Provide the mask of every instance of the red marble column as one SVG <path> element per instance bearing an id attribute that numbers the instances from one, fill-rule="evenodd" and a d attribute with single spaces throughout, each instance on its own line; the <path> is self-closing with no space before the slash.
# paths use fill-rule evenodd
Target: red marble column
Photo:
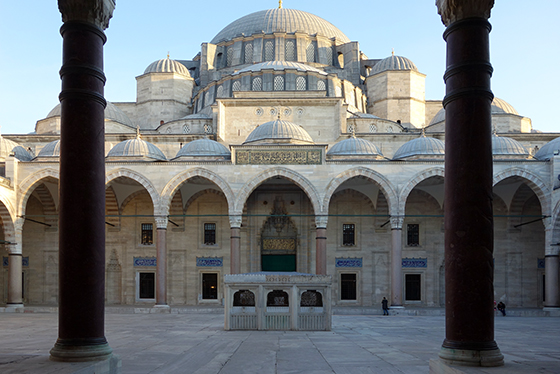
<path id="1" fill-rule="evenodd" d="M 229 216 L 230 222 L 231 231 L 230 242 L 230 274 L 239 274 L 241 271 L 240 255 L 241 245 L 240 237 L 241 229 L 241 215 Z"/>
<path id="2" fill-rule="evenodd" d="M 161 307 L 168 308 L 167 299 L 167 248 L 166 244 L 167 224 L 167 217 L 163 218 L 156 218 L 157 229 L 156 248 L 156 273 L 157 277 L 156 282 L 156 307 Z"/>
<path id="3" fill-rule="evenodd" d="M 113 354 L 104 335 L 105 247 L 105 179 L 104 154 L 104 110 L 106 103 L 103 94 L 105 79 L 103 71 L 103 46 L 106 40 L 103 29 L 107 27 L 115 3 L 109 0 L 84 2 L 59 0 L 59 8 L 63 17 L 64 24 L 61 29 L 63 40 L 63 64 L 60 71 L 62 90 L 59 97 L 61 102 L 61 141 L 59 203 L 59 316 L 58 339 L 51 353 L 50 359 L 60 361 L 82 361 L 107 359 Z"/>
<path id="4" fill-rule="evenodd" d="M 489 56 L 489 34 L 491 27 L 487 19 L 492 5 L 487 1 L 439 1 L 438 6 L 445 2 L 447 13 L 440 8 L 444 23 L 448 26 L 444 34 L 447 45 L 446 94 L 443 104 L 446 111 L 445 158 L 445 199 L 444 203 L 445 227 L 446 336 L 439 355 L 444 362 L 455 365 L 482 366 L 503 366 L 503 358 L 494 339 L 493 284 L 493 242 L 491 104 L 493 97 L 490 86 L 492 71 Z"/>
<path id="5" fill-rule="evenodd" d="M 327 234 L 326 236 L 327 228 L 326 230 L 328 216 L 316 216 L 316 274 L 321 275 L 327 275 Z"/>
<path id="6" fill-rule="evenodd" d="M 391 306 L 402 306 L 402 289 L 403 291 L 402 282 L 403 275 L 402 270 L 402 232 L 403 218 L 399 217 L 391 218 L 392 247 L 391 250 Z"/>

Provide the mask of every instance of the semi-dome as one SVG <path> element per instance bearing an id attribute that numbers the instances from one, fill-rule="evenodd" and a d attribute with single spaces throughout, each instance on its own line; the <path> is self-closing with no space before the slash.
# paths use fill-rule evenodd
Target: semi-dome
<path id="1" fill-rule="evenodd" d="M 313 140 L 309 134 L 300 126 L 291 122 L 286 121 L 279 119 L 262 124 L 254 129 L 249 135 L 243 144 L 254 143 L 282 143 L 305 144 L 314 144 Z"/>
<path id="2" fill-rule="evenodd" d="M 560 154 L 560 137 L 558 137 L 547 143 L 540 148 L 535 155 L 535 158 L 542 161 L 550 160 L 552 158 L 556 155 Z"/>
<path id="3" fill-rule="evenodd" d="M 517 141 L 511 138 L 507 137 L 502 137 L 495 134 L 492 137 L 492 154 L 495 156 L 522 156 L 529 157 L 529 152 L 523 145 Z"/>
<path id="4" fill-rule="evenodd" d="M 375 65 L 373 67 L 369 75 L 374 75 L 385 71 L 406 70 L 418 71 L 416 66 L 410 59 L 400 56 L 392 55 L 380 61 Z"/>
<path id="5" fill-rule="evenodd" d="M 444 156 L 445 152 L 445 147 L 444 142 L 438 139 L 425 136 L 423 133 L 421 137 L 411 140 L 402 145 L 395 153 L 392 160 L 399 160 L 412 157 L 433 158 L 440 158 Z"/>
<path id="6" fill-rule="evenodd" d="M 107 104 L 104 113 L 105 120 L 111 120 L 129 127 L 135 128 L 135 127 L 129 117 L 120 109 L 112 103 L 107 101 Z M 57 117 L 61 117 L 61 104 L 59 103 L 50 111 L 46 118 Z"/>
<path id="7" fill-rule="evenodd" d="M 177 61 L 167 57 L 167 58 L 156 61 L 152 63 L 145 69 L 144 74 L 153 73 L 176 73 L 184 75 L 191 78 L 189 71 L 184 65 Z"/>
<path id="8" fill-rule="evenodd" d="M 192 141 L 184 145 L 179 151 L 175 157 L 219 157 L 227 158 L 231 157 L 231 153 L 227 147 L 220 143 L 210 139 L 205 138 Z"/>
<path id="9" fill-rule="evenodd" d="M 2 136 L 0 136 L 0 158 L 7 158 L 15 147 L 17 147 L 19 144 L 11 140 L 7 139 Z"/>
<path id="10" fill-rule="evenodd" d="M 360 138 L 352 137 L 343 140 L 336 143 L 332 147 L 327 153 L 328 156 L 379 156 L 383 156 L 381 152 L 377 146 L 373 143 L 365 139 Z"/>
<path id="11" fill-rule="evenodd" d="M 268 61 L 266 62 L 258 63 L 244 68 L 232 74 L 232 75 L 236 75 L 247 72 L 258 72 L 264 70 L 273 70 L 278 71 L 291 70 L 295 70 L 303 72 L 312 72 L 317 73 L 323 75 L 329 75 L 323 71 L 308 65 L 301 63 L 289 61 Z"/>
<path id="12" fill-rule="evenodd" d="M 138 158 L 145 159 L 145 158 L 165 161 L 166 158 L 162 151 L 155 145 L 146 141 L 142 140 L 138 134 L 136 138 L 123 141 L 117 144 L 111 149 L 107 155 L 107 158 Z"/>
<path id="13" fill-rule="evenodd" d="M 42 148 L 37 156 L 37 158 L 48 157 L 59 157 L 60 155 L 60 140 L 56 140 L 47 144 Z"/>
<path id="14" fill-rule="evenodd" d="M 491 107 L 491 115 L 498 114 L 510 114 L 519 115 L 517 111 L 510 104 L 503 100 L 499 98 L 495 97 L 492 102 Z M 429 125 L 437 124 L 445 120 L 445 110 L 443 107 L 432 119 Z"/>
<path id="15" fill-rule="evenodd" d="M 14 157 L 21 161 L 31 161 L 34 157 L 30 152 L 20 145 L 14 147 L 12 151 L 14 155 Z"/>
<path id="16" fill-rule="evenodd" d="M 298 32 L 304 33 L 310 35 L 318 34 L 330 38 L 334 38 L 344 44 L 350 42 L 347 36 L 336 27 L 329 22 L 313 14 L 298 10 L 282 8 L 271 9 L 259 11 L 242 17 L 232 22 L 223 29 L 212 39 L 211 43 L 216 44 L 220 42 L 227 41 L 239 36 L 244 36 L 248 37 L 254 34 L 271 34 L 275 32 L 284 32 L 291 34 Z"/>

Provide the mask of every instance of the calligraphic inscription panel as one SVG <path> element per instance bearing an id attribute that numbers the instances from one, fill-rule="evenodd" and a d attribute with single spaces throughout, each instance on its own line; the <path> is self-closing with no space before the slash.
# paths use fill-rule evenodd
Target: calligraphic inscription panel
<path id="1" fill-rule="evenodd" d="M 240 150 L 236 151 L 236 164 L 297 164 L 310 165 L 321 164 L 321 150 L 316 149 L 314 150 L 273 150 L 275 151 L 267 150 Z"/>

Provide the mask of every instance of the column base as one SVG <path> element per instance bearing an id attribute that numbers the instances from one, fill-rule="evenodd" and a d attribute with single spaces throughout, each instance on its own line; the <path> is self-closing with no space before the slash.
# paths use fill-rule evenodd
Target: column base
<path id="1" fill-rule="evenodd" d="M 545 307 L 547 306 L 543 307 L 543 311 L 548 313 L 549 316 L 558 317 L 560 316 L 560 307 Z"/>
<path id="2" fill-rule="evenodd" d="M 54 361 L 69 362 L 98 361 L 108 359 L 112 357 L 112 350 L 104 338 L 100 339 L 61 339 L 59 338 L 50 352 L 50 360 Z M 102 343 L 97 343 L 97 340 L 104 342 Z"/>
<path id="3" fill-rule="evenodd" d="M 442 347 L 438 355 L 442 362 L 448 365 L 485 367 L 495 367 L 504 365 L 504 358 L 499 349 L 499 348 L 488 350 L 479 350 L 455 349 Z"/>
<path id="4" fill-rule="evenodd" d="M 22 303 L 7 303 L 6 306 L 6 311 L 15 311 L 18 309 L 22 309 L 24 308 L 24 304 Z"/>

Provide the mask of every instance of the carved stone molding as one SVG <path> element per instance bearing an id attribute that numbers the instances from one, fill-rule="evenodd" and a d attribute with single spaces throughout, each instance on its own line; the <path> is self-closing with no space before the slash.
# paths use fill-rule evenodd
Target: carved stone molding
<path id="1" fill-rule="evenodd" d="M 240 215 L 231 215 L 229 216 L 230 226 L 232 228 L 240 228 L 242 223 L 242 216 Z"/>
<path id="2" fill-rule="evenodd" d="M 156 223 L 156 227 L 159 229 L 167 229 L 168 221 L 168 220 L 167 216 L 154 216 L 155 221 Z"/>
<path id="3" fill-rule="evenodd" d="M 391 229 L 395 229 L 399 230 L 402 229 L 403 225 L 404 217 L 402 216 L 395 216 L 390 218 L 391 224 Z"/>
<path id="4" fill-rule="evenodd" d="M 104 30 L 109 27 L 109 21 L 112 16 L 115 6 L 115 0 L 59 0 L 58 3 L 59 11 L 62 13 L 62 22 L 75 21 L 86 22 L 94 25 Z"/>
<path id="5" fill-rule="evenodd" d="M 489 19 L 490 17 L 490 11 L 494 4 L 494 0 L 436 0 L 436 5 L 438 9 L 438 14 L 440 14 L 443 23 L 447 26 L 454 22 L 467 18 L 475 17 Z"/>
<path id="6" fill-rule="evenodd" d="M 327 227 L 328 220 L 328 216 L 315 216 L 315 223 L 317 228 L 323 228 L 323 229 Z"/>

